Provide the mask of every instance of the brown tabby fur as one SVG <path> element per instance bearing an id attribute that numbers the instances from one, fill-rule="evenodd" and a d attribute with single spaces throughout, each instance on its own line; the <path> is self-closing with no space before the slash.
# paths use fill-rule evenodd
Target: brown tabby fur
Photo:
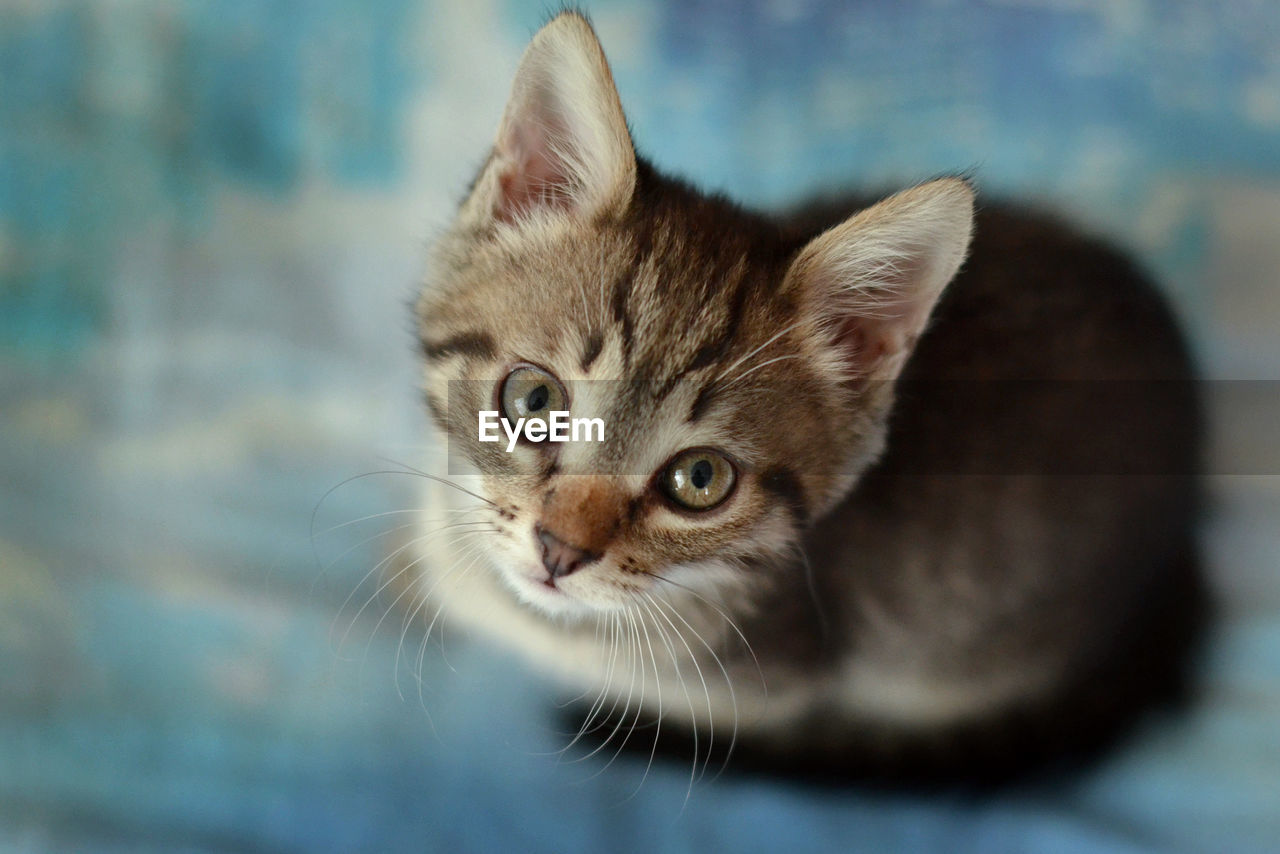
<path id="1" fill-rule="evenodd" d="M 835 199 L 781 218 L 761 216 L 695 190 L 633 157 L 603 56 L 583 18 L 566 13 L 549 24 L 529 51 L 497 145 L 451 230 L 438 244 L 419 309 L 427 402 L 452 458 L 472 473 L 452 478 L 480 498 L 436 486 L 431 506 L 460 507 L 484 528 L 441 540 L 424 521 L 420 592 L 451 618 L 479 626 L 568 681 L 601 693 L 590 715 L 628 727 L 661 718 L 666 736 L 701 734 L 700 755 L 736 740 L 742 764 L 845 775 L 975 779 L 1084 753 L 1115 738 L 1156 700 L 1176 695 L 1202 619 L 1195 539 L 1200 420 L 1187 353 L 1165 304 L 1133 266 L 1107 247 L 1049 219 L 993 204 L 980 204 L 968 260 L 942 296 L 923 335 L 902 324 L 911 310 L 843 309 L 823 283 L 835 275 L 834 243 L 814 243 L 864 206 Z M 476 411 L 493 408 L 497 385 L 516 363 L 535 363 L 565 383 L 576 416 L 579 402 L 610 425 L 605 442 L 578 448 L 484 446 L 475 439 Z M 537 109 L 549 90 L 537 76 L 566 55 L 565 66 L 589 69 L 588 106 L 608 120 L 598 146 L 609 154 L 569 176 L 511 155 L 523 97 Z M 701 515 L 673 507 L 654 486 L 667 459 L 686 447 L 717 447 L 735 461 L 739 483 L 725 504 Z M 867 222 L 888 221 L 912 204 L 967 211 L 968 184 L 949 179 L 918 188 L 863 215 Z M 546 588 L 536 532 L 543 529 L 602 558 Z M 647 752 L 653 737 L 638 729 L 632 740 Z"/>

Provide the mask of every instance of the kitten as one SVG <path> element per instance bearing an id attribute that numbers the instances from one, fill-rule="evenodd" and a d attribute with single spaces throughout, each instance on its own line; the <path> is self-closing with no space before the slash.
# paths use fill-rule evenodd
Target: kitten
<path id="1" fill-rule="evenodd" d="M 418 311 L 427 405 L 462 473 L 430 489 L 416 591 L 452 618 L 492 635 L 597 699 L 587 713 L 621 730 L 652 724 L 636 742 L 674 739 L 701 758 L 737 743 L 736 763 L 862 777 L 986 778 L 1089 751 L 1114 739 L 1152 702 L 1176 693 L 1198 629 L 1201 597 L 1194 538 L 1200 418 L 1187 354 L 1168 309 L 1134 268 L 1110 250 L 1048 219 L 992 205 L 975 212 L 972 186 L 960 177 L 929 181 L 867 207 L 836 199 L 781 218 L 762 217 L 661 174 L 636 155 L 605 57 L 586 19 L 564 12 L 538 32 L 522 59 L 493 149 L 433 257 Z M 478 440 L 478 413 L 538 420 L 557 410 L 602 420 L 603 441 L 490 443 Z"/>

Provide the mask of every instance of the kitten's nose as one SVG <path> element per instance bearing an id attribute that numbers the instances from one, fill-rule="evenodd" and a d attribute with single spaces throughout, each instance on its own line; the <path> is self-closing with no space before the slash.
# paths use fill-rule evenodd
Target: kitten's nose
<path id="1" fill-rule="evenodd" d="M 539 527 L 536 532 L 542 547 L 541 561 L 552 579 L 567 576 L 581 567 L 598 559 L 600 555 L 567 544 L 550 532 Z"/>

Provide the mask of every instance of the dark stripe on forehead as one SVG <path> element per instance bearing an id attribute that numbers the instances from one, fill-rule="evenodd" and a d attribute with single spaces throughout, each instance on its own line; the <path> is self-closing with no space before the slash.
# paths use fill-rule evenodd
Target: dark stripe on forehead
<path id="1" fill-rule="evenodd" d="M 601 352 L 603 347 L 603 336 L 601 332 L 596 332 L 589 335 L 586 340 L 584 351 L 580 364 L 580 368 L 584 373 L 588 371 Z"/>
<path id="2" fill-rule="evenodd" d="M 732 350 L 736 331 L 740 327 L 750 295 L 758 289 L 763 281 L 760 277 L 752 275 L 746 265 L 740 265 L 749 271 L 740 275 L 732 284 L 721 282 L 724 287 L 733 287 L 723 319 L 698 347 L 683 366 L 671 372 L 662 371 L 669 355 L 670 347 L 659 347 L 646 367 L 650 370 L 648 376 L 655 378 L 654 399 L 659 400 L 665 399 L 691 373 L 712 367 L 724 360 Z M 704 412 L 711 399 L 715 379 L 711 380 L 710 386 L 700 391 L 690 411 L 689 422 L 696 421 Z M 714 270 L 708 275 L 713 282 L 719 274 Z"/>
<path id="3" fill-rule="evenodd" d="M 715 382 L 713 379 L 712 383 L 702 388 L 696 397 L 691 407 L 687 420 L 690 423 L 695 423 L 704 416 L 713 400 L 715 392 Z"/>
<path id="4" fill-rule="evenodd" d="M 628 302 L 636 271 L 632 269 L 623 272 L 615 281 L 611 301 L 611 311 L 614 322 L 620 325 L 621 329 L 622 352 L 625 364 L 630 364 L 634 332 L 634 323 L 628 312 Z"/>
<path id="5" fill-rule="evenodd" d="M 456 355 L 484 358 L 493 358 L 496 354 L 496 347 L 492 338 L 488 333 L 477 331 L 470 331 L 451 336 L 439 342 L 421 341 L 421 351 L 426 360 L 436 360 Z"/>
<path id="6" fill-rule="evenodd" d="M 748 271 L 739 277 L 729 301 L 724 323 L 697 349 L 689 362 L 675 376 L 680 380 L 690 373 L 707 367 L 723 359 L 731 348 L 735 332 L 740 326 L 749 294 L 756 282 Z"/>
<path id="7" fill-rule="evenodd" d="M 793 470 L 784 466 L 778 466 L 765 471 L 761 476 L 760 481 L 763 488 L 772 494 L 787 507 L 799 528 L 807 525 L 808 515 L 805 505 L 803 490 L 799 479 Z"/>
<path id="8" fill-rule="evenodd" d="M 631 293 L 640 270 L 653 253 L 655 223 L 651 217 L 633 200 L 631 211 L 631 257 L 627 268 L 622 270 L 615 280 L 610 302 L 612 320 L 621 326 L 622 353 L 625 365 L 631 365 L 635 323 L 630 313 L 630 301 Z"/>

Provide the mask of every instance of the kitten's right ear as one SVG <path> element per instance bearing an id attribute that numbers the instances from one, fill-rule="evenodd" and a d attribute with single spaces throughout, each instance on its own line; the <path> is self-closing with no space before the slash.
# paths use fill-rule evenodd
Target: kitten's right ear
<path id="1" fill-rule="evenodd" d="M 535 35 L 520 62 L 490 160 L 462 211 L 512 224 L 551 209 L 589 217 L 626 208 L 633 192 L 636 175 L 635 154 L 621 105 L 602 47 L 587 20 L 577 13 L 568 12 L 558 15 Z"/>

